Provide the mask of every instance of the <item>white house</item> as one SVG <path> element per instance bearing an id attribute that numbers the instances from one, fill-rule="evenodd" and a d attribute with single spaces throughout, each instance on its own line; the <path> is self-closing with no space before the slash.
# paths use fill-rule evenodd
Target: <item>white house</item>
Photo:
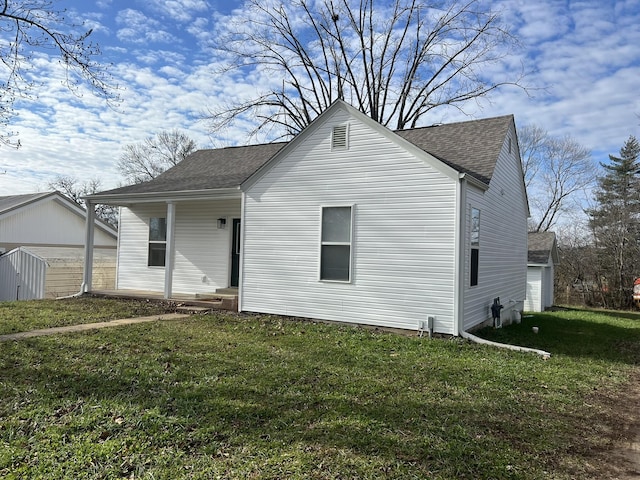
<path id="1" fill-rule="evenodd" d="M 121 205 L 117 277 L 117 288 L 159 291 L 168 299 L 175 293 L 197 293 L 238 286 L 240 310 L 407 329 L 424 328 L 430 320 L 435 332 L 455 335 L 491 319 L 490 304 L 499 297 L 507 315 L 511 309 L 522 309 L 526 285 L 528 208 L 514 120 L 509 116 L 392 132 L 342 101 L 337 101 L 291 142 L 199 151 L 152 181 L 88 196 L 88 202 Z M 91 257 L 92 229 L 87 228 L 87 257 Z M 91 272 L 85 272 L 85 291 L 91 291 Z"/>
<path id="2" fill-rule="evenodd" d="M 526 297 L 524 309 L 528 311 L 540 312 L 553 305 L 554 301 L 554 267 L 558 262 L 558 255 L 556 241 L 556 235 L 552 232 L 537 232 L 528 234 L 528 253 L 527 276 L 527 284 Z"/>

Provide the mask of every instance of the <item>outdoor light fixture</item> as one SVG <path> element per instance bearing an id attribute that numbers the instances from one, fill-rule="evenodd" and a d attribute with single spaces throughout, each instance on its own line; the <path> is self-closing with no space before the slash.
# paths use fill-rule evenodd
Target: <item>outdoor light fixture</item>
<path id="1" fill-rule="evenodd" d="M 220 229 L 224 229 L 226 226 L 226 218 L 218 218 L 217 223 L 217 228 Z"/>

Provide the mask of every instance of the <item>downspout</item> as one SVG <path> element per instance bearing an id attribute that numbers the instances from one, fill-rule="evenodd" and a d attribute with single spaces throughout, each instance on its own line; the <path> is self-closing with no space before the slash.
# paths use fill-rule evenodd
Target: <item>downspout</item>
<path id="1" fill-rule="evenodd" d="M 543 350 L 496 342 L 490 341 L 476 336 L 468 332 L 461 330 L 460 332 L 460 336 L 465 339 L 480 344 L 522 352 L 534 353 L 540 355 L 544 359 L 549 359 L 552 354 Z"/>

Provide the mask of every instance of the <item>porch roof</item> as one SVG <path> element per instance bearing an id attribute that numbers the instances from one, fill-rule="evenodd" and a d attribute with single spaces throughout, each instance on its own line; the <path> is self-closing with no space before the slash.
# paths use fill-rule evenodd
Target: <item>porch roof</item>
<path id="1" fill-rule="evenodd" d="M 240 184 L 248 178 L 259 168 L 277 153 L 286 143 L 278 143 L 199 150 L 195 152 L 175 167 L 168 170 L 150 181 L 109 190 L 85 197 L 93 201 L 121 199 L 128 197 L 138 200 L 145 198 L 152 198 L 154 193 L 164 195 L 168 193 L 180 195 L 199 194 L 206 192 L 225 194 L 239 188 Z"/>

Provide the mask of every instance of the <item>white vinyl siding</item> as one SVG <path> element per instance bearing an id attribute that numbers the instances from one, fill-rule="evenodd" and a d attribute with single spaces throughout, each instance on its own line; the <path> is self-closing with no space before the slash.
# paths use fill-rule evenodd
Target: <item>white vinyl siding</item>
<path id="1" fill-rule="evenodd" d="M 514 148 L 510 154 L 507 137 L 495 167 L 489 189 L 484 192 L 468 185 L 466 196 L 467 203 L 466 210 L 467 217 L 465 238 L 466 246 L 470 243 L 471 208 L 479 208 L 481 215 L 478 286 L 469 287 L 470 257 L 465 259 L 464 303 L 463 328 L 469 329 L 491 319 L 490 307 L 494 298 L 499 297 L 501 304 L 505 306 L 502 315 L 510 315 L 513 308 L 522 308 L 525 297 L 527 268 L 527 207 L 521 168 Z"/>
<path id="2" fill-rule="evenodd" d="M 243 223 L 244 241 L 241 310 L 410 329 L 416 329 L 418 321 L 434 315 L 436 332 L 454 333 L 453 307 L 454 299 L 455 202 L 456 181 L 435 170 L 371 128 L 350 117 L 344 110 L 338 110 L 289 152 L 246 192 Z M 354 205 L 351 283 L 325 282 L 318 279 L 318 226 L 321 222 L 321 207 L 326 205 Z M 331 146 L 333 125 L 348 124 L 349 150 L 336 152 Z"/>
<path id="3" fill-rule="evenodd" d="M 6 214 L 0 217 L 0 245 L 8 250 L 21 246 L 32 245 L 65 246 L 83 247 L 85 240 L 85 218 L 69 209 L 55 199 L 46 199 L 42 201 L 33 203 Z M 107 234 L 99 228 L 95 228 L 94 242 L 96 246 L 116 247 L 116 237 Z"/>
<path id="4" fill-rule="evenodd" d="M 240 217 L 240 200 L 229 200 L 176 203 L 175 236 L 175 255 L 173 277 L 173 292 L 190 294 L 214 292 L 218 288 L 229 287 L 231 240 L 231 217 Z M 117 285 L 121 289 L 142 289 L 163 292 L 165 268 L 147 267 L 147 256 L 149 228 L 149 218 L 166 216 L 167 208 L 166 204 L 140 205 L 133 208 L 123 208 L 121 214 Z M 218 228 L 218 218 L 228 218 L 224 229 Z"/>
<path id="5" fill-rule="evenodd" d="M 543 301 L 543 309 L 553 306 L 554 302 L 554 265 L 550 261 L 550 265 L 545 269 L 543 279 L 543 294 L 544 292 Z"/>

